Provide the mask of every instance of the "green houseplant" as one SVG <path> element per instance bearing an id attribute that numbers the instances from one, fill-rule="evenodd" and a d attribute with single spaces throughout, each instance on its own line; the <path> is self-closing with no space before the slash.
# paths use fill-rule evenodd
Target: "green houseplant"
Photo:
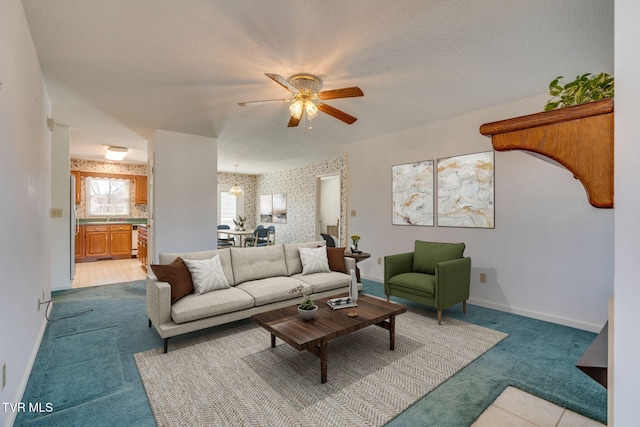
<path id="1" fill-rule="evenodd" d="M 549 84 L 549 93 L 552 97 L 545 106 L 544 110 L 547 111 L 582 104 L 589 102 L 614 97 L 614 77 L 606 73 L 602 73 L 595 75 L 588 73 L 576 77 L 574 81 L 561 85 L 560 80 L 564 76 L 559 76 Z"/>
<path id="2" fill-rule="evenodd" d="M 309 289 L 306 288 L 301 285 L 298 285 L 289 291 L 290 294 L 300 294 L 303 298 L 302 302 L 298 307 L 298 311 L 303 320 L 310 320 L 314 318 L 318 308 L 314 301 L 310 297 L 311 292 L 313 292 L 313 287 Z"/>

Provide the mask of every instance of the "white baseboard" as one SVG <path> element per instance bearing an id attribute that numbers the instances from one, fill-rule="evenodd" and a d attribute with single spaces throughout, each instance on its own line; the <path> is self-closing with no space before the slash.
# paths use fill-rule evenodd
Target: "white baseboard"
<path id="1" fill-rule="evenodd" d="M 594 324 L 577 321 L 576 320 L 535 311 L 502 305 L 487 301 L 469 298 L 468 303 L 505 312 L 545 321 L 592 332 L 599 333 L 603 326 Z"/>
<path id="2" fill-rule="evenodd" d="M 604 325 L 605 324 L 594 324 L 578 321 L 572 319 L 531 310 L 508 306 L 487 301 L 470 298 L 468 303 L 509 313 L 511 313 L 549 322 L 575 328 L 592 332 L 599 333 Z M 361 275 L 361 278 L 381 283 L 383 283 L 383 279 L 377 277 Z"/>
<path id="3" fill-rule="evenodd" d="M 27 368 L 24 373 L 18 388 L 13 402 L 21 402 L 34 364 L 36 359 L 43 336 L 48 322 L 47 318 L 52 310 L 53 302 L 47 306 L 48 310 L 43 318 L 41 327 L 39 333 L 27 364 Z M 14 424 L 18 411 L 9 411 L 5 426 L 6 427 L 10 427 Z"/>

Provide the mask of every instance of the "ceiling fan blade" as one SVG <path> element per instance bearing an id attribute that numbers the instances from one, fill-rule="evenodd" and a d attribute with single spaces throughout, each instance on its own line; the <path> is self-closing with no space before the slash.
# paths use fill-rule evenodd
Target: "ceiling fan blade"
<path id="1" fill-rule="evenodd" d="M 298 89 L 296 88 L 292 85 L 285 79 L 281 76 L 276 74 L 266 73 L 265 74 L 265 75 L 284 87 L 284 88 L 293 93 L 298 93 Z"/>
<path id="2" fill-rule="evenodd" d="M 317 95 L 319 99 L 325 100 L 341 98 L 345 98 L 354 97 L 364 96 L 362 90 L 358 87 L 350 87 L 346 88 L 324 91 L 320 92 Z"/>
<path id="3" fill-rule="evenodd" d="M 281 102 L 288 103 L 292 101 L 289 99 L 274 99 L 272 100 L 263 100 L 259 101 L 241 102 L 237 104 L 240 106 L 249 106 L 266 104 L 271 103 L 277 103 Z"/>
<path id="4" fill-rule="evenodd" d="M 300 118 L 296 118 L 293 116 L 291 116 L 288 125 L 288 127 L 297 127 L 300 121 Z"/>
<path id="5" fill-rule="evenodd" d="M 326 104 L 319 104 L 318 107 L 319 110 L 340 120 L 348 124 L 352 124 L 358 119 L 342 111 L 330 106 Z"/>

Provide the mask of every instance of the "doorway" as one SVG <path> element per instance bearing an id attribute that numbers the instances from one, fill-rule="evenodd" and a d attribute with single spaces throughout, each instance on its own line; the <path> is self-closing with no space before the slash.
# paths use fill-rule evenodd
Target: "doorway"
<path id="1" fill-rule="evenodd" d="M 325 233 L 334 236 L 340 245 L 342 241 L 341 230 L 341 179 L 341 174 L 338 172 L 324 175 L 317 177 L 316 192 L 316 237 L 320 240 L 320 233 Z"/>

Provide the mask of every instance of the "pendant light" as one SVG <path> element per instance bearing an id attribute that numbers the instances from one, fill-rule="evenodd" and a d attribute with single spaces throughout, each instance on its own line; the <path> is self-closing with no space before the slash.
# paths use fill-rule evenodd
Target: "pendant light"
<path id="1" fill-rule="evenodd" d="M 229 191 L 228 191 L 231 195 L 236 196 L 242 195 L 244 192 L 242 188 L 237 185 L 237 178 L 236 176 L 236 181 Z M 238 165 L 236 163 L 235 168 L 235 173 L 237 176 L 237 169 Z"/>

